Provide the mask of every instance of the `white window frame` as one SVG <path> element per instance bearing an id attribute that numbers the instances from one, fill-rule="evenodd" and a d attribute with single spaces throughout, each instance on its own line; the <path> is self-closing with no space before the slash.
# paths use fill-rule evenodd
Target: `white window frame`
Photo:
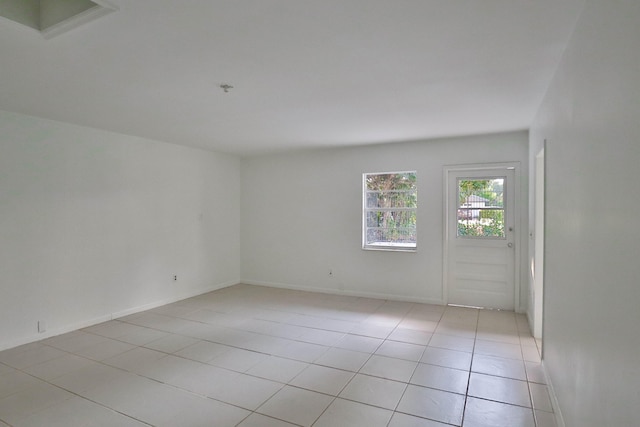
<path id="1" fill-rule="evenodd" d="M 367 189 L 367 177 L 374 175 L 412 174 L 417 174 L 417 170 L 409 170 L 405 171 L 378 172 L 372 173 L 363 173 L 362 180 L 363 189 L 362 192 L 362 250 L 388 251 L 407 252 L 417 252 L 417 235 L 415 243 L 401 243 L 387 242 L 367 243 L 367 232 L 369 228 L 367 222 L 368 213 L 379 211 L 413 211 L 417 215 L 417 201 L 415 208 L 400 207 L 382 208 L 367 208 L 367 194 L 372 192 Z M 396 190 L 399 192 L 410 192 L 403 190 Z M 415 192 L 417 197 L 417 182 Z M 416 225 L 416 234 L 417 232 L 417 223 Z"/>

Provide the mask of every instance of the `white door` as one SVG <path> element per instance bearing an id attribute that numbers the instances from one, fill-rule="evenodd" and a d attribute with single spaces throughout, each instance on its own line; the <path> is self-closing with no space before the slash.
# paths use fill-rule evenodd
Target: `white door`
<path id="1" fill-rule="evenodd" d="M 446 231 L 446 285 L 447 303 L 479 307 L 514 310 L 515 298 L 515 198 L 514 167 L 501 167 L 497 168 L 466 170 L 448 170 L 447 175 Z"/>

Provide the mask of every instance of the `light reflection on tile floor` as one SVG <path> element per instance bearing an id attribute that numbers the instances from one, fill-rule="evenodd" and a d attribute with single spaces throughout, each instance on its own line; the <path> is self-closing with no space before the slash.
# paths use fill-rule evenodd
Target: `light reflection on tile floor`
<path id="1" fill-rule="evenodd" d="M 555 427 L 555 423 L 536 341 L 531 337 L 525 316 L 513 313 L 310 293 L 244 285 L 235 286 L 6 351 L 0 352 L 0 426 L 68 426 L 72 425 L 141 426 L 375 426 Z"/>

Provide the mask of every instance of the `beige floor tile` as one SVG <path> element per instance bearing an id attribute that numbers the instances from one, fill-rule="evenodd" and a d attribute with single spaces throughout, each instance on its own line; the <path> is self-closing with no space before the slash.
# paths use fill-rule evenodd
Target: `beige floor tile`
<path id="1" fill-rule="evenodd" d="M 527 379 L 524 362 L 520 360 L 501 358 L 492 356 L 488 356 L 480 354 L 474 354 L 471 370 L 474 372 L 526 381 Z"/>
<path id="2" fill-rule="evenodd" d="M 361 374 L 357 374 L 349 383 L 339 395 L 339 397 L 350 400 L 391 410 L 395 409 L 407 385 L 404 383 Z"/>
<path id="3" fill-rule="evenodd" d="M 131 418 L 99 405 L 79 397 L 74 397 L 67 400 L 63 401 L 43 410 L 37 412 L 17 422 L 16 427 L 58 427 L 81 426 L 108 426 L 131 427 L 142 427 L 147 425 Z"/>
<path id="4" fill-rule="evenodd" d="M 367 337 L 356 335 L 347 334 L 336 343 L 334 347 L 350 350 L 363 352 L 368 353 L 374 353 L 382 343 L 384 341 L 382 339 Z"/>
<path id="5" fill-rule="evenodd" d="M 260 362 L 246 372 L 247 374 L 283 383 L 287 383 L 293 379 L 309 365 L 303 362 L 283 358 L 275 356 L 272 356 Z"/>
<path id="6" fill-rule="evenodd" d="M 415 369 L 418 364 L 417 362 L 375 355 L 373 355 L 360 370 L 360 373 L 392 380 L 408 382 Z"/>
<path id="7" fill-rule="evenodd" d="M 16 370 L 16 369 L 4 364 L 0 363 L 0 376 L 8 373 L 15 372 Z"/>
<path id="8" fill-rule="evenodd" d="M 372 427 L 386 427 L 393 413 L 392 411 L 338 398 L 334 400 L 313 426 L 316 427 L 359 427 L 363 426 Z"/>
<path id="9" fill-rule="evenodd" d="M 208 362 L 210 364 L 228 369 L 239 372 L 246 372 L 254 366 L 270 357 L 269 355 L 248 350 L 232 348 L 221 355 L 218 356 Z"/>
<path id="10" fill-rule="evenodd" d="M 514 359 L 523 360 L 520 344 L 499 343 L 499 342 L 480 340 L 476 340 L 474 352 L 480 354 L 491 356 Z"/>
<path id="11" fill-rule="evenodd" d="M 221 344 L 204 341 L 199 341 L 174 353 L 177 356 L 182 357 L 201 362 L 207 362 L 223 354 L 231 348 L 231 347 Z"/>
<path id="12" fill-rule="evenodd" d="M 469 372 L 440 366 L 419 363 L 410 381 L 413 384 L 461 394 L 466 394 L 469 376 Z"/>
<path id="13" fill-rule="evenodd" d="M 520 345 L 521 341 L 517 331 L 502 331 L 489 329 L 484 331 L 479 329 L 476 334 L 476 338 L 482 340 L 499 342 Z"/>
<path id="14" fill-rule="evenodd" d="M 308 330 L 302 334 L 298 339 L 300 341 L 316 344 L 328 346 L 333 346 L 341 339 L 346 335 L 342 332 L 328 331 L 317 329 L 309 328 L 305 328 Z"/>
<path id="15" fill-rule="evenodd" d="M 309 328 L 293 325 L 278 323 L 270 322 L 275 325 L 269 331 L 268 335 L 294 340 L 299 340 L 301 336 L 308 332 Z"/>
<path id="16" fill-rule="evenodd" d="M 434 347 L 447 349 L 451 350 L 468 352 L 470 353 L 474 351 L 474 346 L 475 340 L 473 339 L 448 335 L 434 334 L 431 339 L 429 343 L 429 347 Z"/>
<path id="17" fill-rule="evenodd" d="M 50 338 L 44 341 L 46 344 L 61 350 L 73 353 L 80 349 L 106 341 L 106 337 L 83 331 L 76 331 Z"/>
<path id="18" fill-rule="evenodd" d="M 435 333 L 442 335 L 449 335 L 456 336 L 464 338 L 469 338 L 474 339 L 476 336 L 476 331 L 477 327 L 474 323 L 468 324 L 462 324 L 453 322 L 441 321 L 435 329 Z"/>
<path id="19" fill-rule="evenodd" d="M 427 332 L 407 329 L 403 329 L 397 328 L 388 336 L 387 340 L 396 341 L 426 346 L 429 342 L 432 336 L 432 332 Z"/>
<path id="20" fill-rule="evenodd" d="M 276 350 L 271 354 L 278 356 L 309 363 L 313 362 L 316 360 L 329 349 L 329 347 L 321 345 L 296 341 L 294 341 L 286 346 Z"/>
<path id="21" fill-rule="evenodd" d="M 168 334 L 163 337 L 159 339 L 144 344 L 145 347 L 155 350 L 160 351 L 167 353 L 173 353 L 181 350 L 189 346 L 198 342 L 198 339 L 193 338 L 182 335 L 174 334 Z"/>
<path id="22" fill-rule="evenodd" d="M 6 351 L 0 352 L 0 362 L 16 369 L 23 369 L 66 355 L 67 353 L 58 349 L 48 346 L 43 345 L 27 349 L 26 351 L 17 352 L 11 351 Z"/>
<path id="23" fill-rule="evenodd" d="M 514 313 L 330 295 L 246 285 L 237 285 L 34 343 L 0 352 L 0 426 L 99 425 L 209 425 L 213 419 L 216 425 L 278 427 L 309 425 L 416 427 L 442 427 L 446 425 L 532 427 L 537 418 L 539 427 L 556 427 L 536 341 L 530 334 L 526 317 Z"/>
<path id="24" fill-rule="evenodd" d="M 66 391 L 47 383 L 38 380 L 36 384 L 27 387 L 16 393 L 0 399 L 0 409 L 1 419 L 10 424 L 17 424 L 21 419 L 52 406 L 59 402 L 72 398 L 74 395 Z"/>
<path id="25" fill-rule="evenodd" d="M 141 347 L 138 347 L 131 350 L 103 360 L 102 363 L 128 371 L 133 372 L 138 372 L 140 368 L 149 364 L 161 358 L 166 357 L 166 354 L 161 352 Z"/>
<path id="26" fill-rule="evenodd" d="M 506 378 L 475 373 L 472 372 L 470 376 L 468 394 L 471 396 L 494 401 L 527 407 L 531 408 L 531 401 L 527 382 Z"/>
<path id="27" fill-rule="evenodd" d="M 472 358 L 472 354 L 471 353 L 445 349 L 434 347 L 427 347 L 420 361 L 424 363 L 457 369 L 464 370 L 470 370 Z"/>
<path id="28" fill-rule="evenodd" d="M 525 367 L 528 381 L 537 383 L 542 384 L 546 384 L 546 378 L 542 364 L 538 363 L 530 362 L 525 361 Z"/>
<path id="29" fill-rule="evenodd" d="M 409 385 L 402 398 L 396 410 L 400 412 L 458 426 L 461 425 L 465 401 L 465 397 L 462 395 L 413 385 Z"/>
<path id="30" fill-rule="evenodd" d="M 356 372 L 360 369 L 371 356 L 370 354 L 366 353 L 338 348 L 331 348 L 325 352 L 322 356 L 317 359 L 314 363 L 320 365 Z"/>
<path id="31" fill-rule="evenodd" d="M 395 328 L 388 326 L 383 326 L 366 323 L 360 323 L 351 329 L 349 333 L 354 335 L 358 335 L 375 338 L 382 339 L 386 339 L 392 332 Z"/>
<path id="32" fill-rule="evenodd" d="M 236 378 L 241 374 L 213 366 L 200 363 L 194 361 L 194 365 L 186 369 L 181 369 L 180 373 L 164 381 L 167 384 L 202 395 L 210 395 L 219 389 L 227 387 L 233 384 Z"/>
<path id="33" fill-rule="evenodd" d="M 129 376 L 135 376 L 135 374 L 128 373 L 116 368 L 95 362 L 92 362 L 91 364 L 73 371 L 69 373 L 51 380 L 50 382 L 58 386 L 77 394 L 83 394 L 89 390 L 99 387 L 112 380 L 117 378 L 121 378 Z"/>
<path id="34" fill-rule="evenodd" d="M 534 409 L 538 411 L 553 412 L 553 408 L 551 402 L 547 386 L 545 385 L 534 383 L 529 383 L 531 397 Z"/>
<path id="35" fill-rule="evenodd" d="M 227 383 L 217 383 L 215 389 L 207 393 L 208 396 L 217 400 L 254 411 L 276 393 L 283 388 L 283 384 L 270 380 L 259 378 L 244 374 L 238 374 L 233 380 Z"/>
<path id="36" fill-rule="evenodd" d="M 522 346 L 522 351 L 523 359 L 526 361 L 536 363 L 541 363 L 541 360 L 539 352 L 537 347 L 535 346 Z"/>
<path id="37" fill-rule="evenodd" d="M 387 340 L 381 344 L 379 348 L 376 350 L 375 354 L 390 357 L 413 361 L 419 361 L 426 347 L 426 346 Z"/>
<path id="38" fill-rule="evenodd" d="M 26 368 L 24 372 L 44 380 L 52 380 L 61 376 L 72 372 L 76 370 L 94 363 L 90 360 L 82 357 L 71 354 L 65 354 L 64 356 Z"/>
<path id="39" fill-rule="evenodd" d="M 257 413 L 253 413 L 242 422 L 237 427 L 296 427 L 295 425 L 263 415 Z"/>
<path id="40" fill-rule="evenodd" d="M 249 350 L 271 354 L 272 354 L 283 349 L 295 341 L 288 339 L 259 334 L 254 334 L 250 339 L 235 345 L 237 347 Z"/>
<path id="41" fill-rule="evenodd" d="M 395 328 L 402 320 L 404 316 L 400 315 L 390 316 L 383 313 L 373 313 L 364 320 L 363 323 L 377 325 L 382 327 L 386 327 Z"/>
<path id="42" fill-rule="evenodd" d="M 137 373 L 142 376 L 156 380 L 161 382 L 170 383 L 176 378 L 189 373 L 201 365 L 202 363 L 171 355 L 165 355 L 165 356 L 142 366 L 137 369 Z"/>
<path id="43" fill-rule="evenodd" d="M 13 371 L 8 371 L 4 374 L 0 376 L 0 399 L 1 399 L 41 383 L 41 381 L 31 376 L 17 370 L 11 370 Z"/>
<path id="44" fill-rule="evenodd" d="M 143 345 L 168 335 L 169 333 L 145 327 L 137 327 L 116 338 L 117 340 L 125 342 L 130 344 L 137 345 Z"/>
<path id="45" fill-rule="evenodd" d="M 444 424 L 436 421 L 396 412 L 393 416 L 387 427 L 450 427 L 450 424 Z"/>
<path id="46" fill-rule="evenodd" d="M 156 426 L 195 425 L 200 425 L 208 420 L 215 419 L 222 425 L 236 424 L 249 415 L 248 411 L 182 390 L 139 377 L 129 377 L 124 379 L 115 380 L 88 392 L 87 397 L 94 401 L 119 412 Z"/>
<path id="47" fill-rule="evenodd" d="M 416 318 L 404 318 L 398 325 L 398 329 L 405 329 L 424 332 L 433 333 L 436 329 L 438 322 L 433 320 Z"/>
<path id="48" fill-rule="evenodd" d="M 353 372 L 347 371 L 316 365 L 310 365 L 292 380 L 289 384 L 295 386 L 322 393 L 337 396 L 341 391 L 354 376 Z"/>
<path id="49" fill-rule="evenodd" d="M 440 320 L 443 322 L 463 324 L 476 326 L 478 322 L 479 312 L 481 310 L 470 308 L 448 306 L 445 310 Z"/>
<path id="50" fill-rule="evenodd" d="M 303 426 L 311 426 L 321 415 L 334 399 L 333 397 L 311 391 L 285 386 L 258 409 L 257 412 L 275 418 L 285 421 Z"/>
<path id="51" fill-rule="evenodd" d="M 518 406 L 469 397 L 467 401 L 464 417 L 464 422 L 463 427 L 535 427 L 535 423 L 532 409 Z"/>
<path id="52" fill-rule="evenodd" d="M 118 355 L 133 349 L 136 346 L 115 340 L 106 338 L 104 340 L 96 344 L 90 345 L 79 349 L 73 352 L 80 356 L 99 361 Z"/>

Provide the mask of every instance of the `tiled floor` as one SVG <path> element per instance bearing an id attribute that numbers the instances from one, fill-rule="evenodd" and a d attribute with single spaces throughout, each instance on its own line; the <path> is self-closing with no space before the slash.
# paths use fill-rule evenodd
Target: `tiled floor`
<path id="1" fill-rule="evenodd" d="M 541 427 L 556 426 L 535 340 L 530 336 L 526 317 L 512 313 L 318 294 L 243 285 L 239 285 L 17 348 L 0 352 L 0 426 L 275 426 L 440 426 Z"/>

